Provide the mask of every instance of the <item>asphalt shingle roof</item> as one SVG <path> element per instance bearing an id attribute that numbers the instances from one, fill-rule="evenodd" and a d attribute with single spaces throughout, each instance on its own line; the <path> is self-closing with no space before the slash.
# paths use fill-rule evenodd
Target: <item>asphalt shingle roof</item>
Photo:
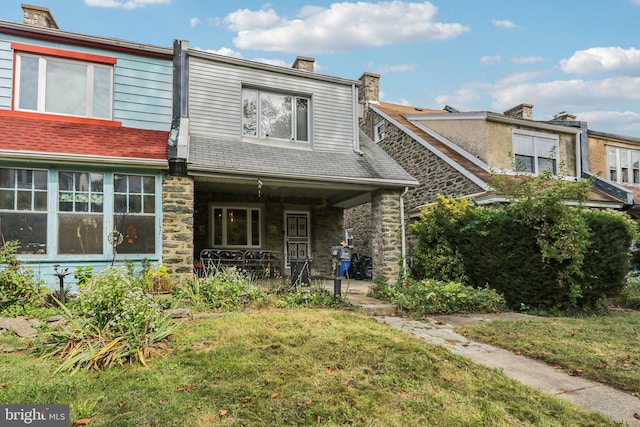
<path id="1" fill-rule="evenodd" d="M 295 179 L 323 179 L 330 181 L 336 177 L 357 179 L 371 184 L 382 183 L 392 186 L 418 185 L 417 181 L 401 167 L 383 150 L 361 132 L 360 137 L 360 148 L 364 155 L 360 155 L 352 150 L 336 152 L 297 149 L 244 142 L 238 139 L 225 139 L 213 137 L 190 136 L 189 163 L 191 167 L 216 173 L 223 172 L 255 175 L 268 174 Z"/>
<path id="2" fill-rule="evenodd" d="M 67 155 L 83 155 L 101 157 L 115 157 L 131 159 L 143 159 L 166 160 L 167 155 L 168 132 L 123 127 L 114 122 L 104 124 L 67 121 L 58 117 L 50 119 L 41 115 L 31 117 L 19 115 L 0 114 L 0 150 L 33 152 L 40 153 Z"/>

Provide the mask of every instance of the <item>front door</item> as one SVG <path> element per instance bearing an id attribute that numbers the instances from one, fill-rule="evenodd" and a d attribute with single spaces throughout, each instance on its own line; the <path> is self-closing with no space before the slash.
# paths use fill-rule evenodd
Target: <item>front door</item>
<path id="1" fill-rule="evenodd" d="M 286 263 L 289 265 L 291 259 L 302 259 L 310 256 L 309 216 L 309 212 L 287 212 L 285 215 L 285 231 Z"/>

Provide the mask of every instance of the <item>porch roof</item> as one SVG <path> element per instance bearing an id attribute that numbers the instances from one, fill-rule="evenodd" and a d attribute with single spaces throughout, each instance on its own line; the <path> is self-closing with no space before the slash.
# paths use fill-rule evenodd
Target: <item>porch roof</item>
<path id="1" fill-rule="evenodd" d="M 241 186 L 244 182 L 251 191 L 255 191 L 257 178 L 266 186 L 273 183 L 272 188 L 277 187 L 283 196 L 295 191 L 299 194 L 303 190 L 309 191 L 305 196 L 328 198 L 334 204 L 345 207 L 368 200 L 368 195 L 363 194 L 374 190 L 413 187 L 419 184 L 412 176 L 401 167 L 383 150 L 361 132 L 360 143 L 361 155 L 353 151 L 332 152 L 328 151 L 302 150 L 244 142 L 237 139 L 228 139 L 191 135 L 189 144 L 188 174 L 198 177 L 203 181 L 216 182 L 224 182 Z"/>

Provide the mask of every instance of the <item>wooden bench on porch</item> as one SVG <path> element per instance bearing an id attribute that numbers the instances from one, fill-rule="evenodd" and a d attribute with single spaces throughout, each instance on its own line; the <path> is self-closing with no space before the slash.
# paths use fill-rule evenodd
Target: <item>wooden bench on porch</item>
<path id="1" fill-rule="evenodd" d="M 196 268 L 196 272 L 201 277 L 214 272 L 222 268 L 230 268 L 234 267 L 249 274 L 252 278 L 257 279 L 275 278 L 282 277 L 283 271 L 283 260 L 279 252 L 262 250 L 236 250 L 207 248 L 202 250 L 200 254 L 200 266 Z"/>

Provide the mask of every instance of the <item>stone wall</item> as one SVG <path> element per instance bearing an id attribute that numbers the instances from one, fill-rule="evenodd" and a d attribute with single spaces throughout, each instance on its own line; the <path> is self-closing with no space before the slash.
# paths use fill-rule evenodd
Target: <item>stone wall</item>
<path id="1" fill-rule="evenodd" d="M 394 282 L 398 280 L 400 272 L 401 254 L 402 245 L 401 234 L 400 197 L 401 192 L 397 190 L 378 190 L 372 193 L 371 209 L 372 237 L 372 246 L 373 278 L 381 278 L 388 282 Z"/>
<path id="2" fill-rule="evenodd" d="M 163 242 L 162 249 L 162 261 L 174 283 L 182 283 L 193 276 L 193 231 L 194 199 L 194 187 L 193 178 L 187 177 L 165 176 L 163 180 L 163 223 L 162 238 Z"/>

